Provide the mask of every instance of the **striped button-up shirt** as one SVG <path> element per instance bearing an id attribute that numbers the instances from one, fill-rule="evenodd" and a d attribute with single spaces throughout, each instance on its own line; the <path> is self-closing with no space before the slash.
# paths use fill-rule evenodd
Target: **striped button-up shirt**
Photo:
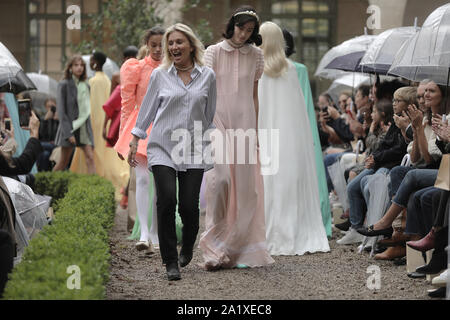
<path id="1" fill-rule="evenodd" d="M 209 136 L 205 131 L 213 128 L 213 122 L 216 106 L 216 80 L 214 71 L 206 66 L 195 65 L 191 73 L 191 80 L 186 86 L 177 74 L 177 71 L 173 64 L 169 69 L 158 67 L 151 75 L 148 89 L 141 106 L 136 124 L 131 133 L 141 139 L 147 138 L 146 130 L 153 121 L 153 125 L 150 135 L 147 148 L 148 166 L 150 170 L 153 165 L 164 165 L 172 168 L 177 171 L 185 171 L 189 169 L 211 169 L 214 165 L 204 160 L 209 144 Z"/>

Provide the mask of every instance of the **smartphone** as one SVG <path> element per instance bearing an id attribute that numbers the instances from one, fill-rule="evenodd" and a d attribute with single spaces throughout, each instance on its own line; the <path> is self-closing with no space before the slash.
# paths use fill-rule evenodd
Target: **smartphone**
<path id="1" fill-rule="evenodd" d="M 4 121 L 5 125 L 5 129 L 10 131 L 11 129 L 11 119 L 9 118 L 5 118 Z"/>
<path id="2" fill-rule="evenodd" d="M 29 99 L 20 99 L 22 100 L 18 100 L 18 104 L 19 122 L 21 127 L 28 127 L 31 115 L 31 100 Z"/>
<path id="3" fill-rule="evenodd" d="M 446 123 L 447 119 L 447 116 L 444 114 L 442 117 L 442 123 Z"/>

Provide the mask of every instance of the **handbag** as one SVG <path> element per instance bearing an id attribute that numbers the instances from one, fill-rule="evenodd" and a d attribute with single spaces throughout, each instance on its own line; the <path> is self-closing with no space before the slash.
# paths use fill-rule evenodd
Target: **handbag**
<path id="1" fill-rule="evenodd" d="M 437 178 L 434 186 L 437 188 L 445 190 L 450 191 L 450 154 L 444 154 L 442 157 L 439 169 Z"/>

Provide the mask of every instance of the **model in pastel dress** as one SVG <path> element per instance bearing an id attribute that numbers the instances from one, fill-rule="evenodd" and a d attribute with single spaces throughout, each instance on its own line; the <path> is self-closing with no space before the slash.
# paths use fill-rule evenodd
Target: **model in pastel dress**
<path id="1" fill-rule="evenodd" d="M 233 161 L 219 161 L 215 158 L 214 168 L 206 173 L 206 207 L 205 230 L 201 236 L 199 246 L 202 251 L 204 262 L 201 266 L 208 270 L 222 268 L 266 266 L 274 262 L 267 249 L 265 231 L 264 202 L 264 189 L 257 152 L 256 135 L 258 107 L 258 81 L 262 74 L 264 66 L 264 58 L 261 50 L 252 44 L 261 44 L 261 38 L 259 34 L 259 19 L 254 9 L 248 6 L 242 6 L 234 12 L 228 23 L 224 41 L 208 47 L 205 56 L 205 63 L 215 71 L 217 82 L 217 103 L 214 124 L 218 133 L 225 137 L 228 129 L 254 130 L 255 139 L 250 139 L 248 150 L 226 149 L 225 153 L 228 157 L 232 154 L 236 155 Z M 236 164 L 237 152 L 245 152 L 246 160 L 254 156 L 254 164 L 247 160 L 245 164 Z"/>
<path id="2" fill-rule="evenodd" d="M 90 97 L 89 87 L 86 82 L 86 67 L 85 63 L 80 55 L 75 55 L 69 60 L 64 72 L 64 79 L 58 84 L 57 99 L 57 110 L 60 121 L 55 139 L 55 144 L 61 147 L 61 155 L 59 160 L 54 167 L 52 171 L 61 171 L 66 169 L 69 163 L 74 147 L 80 147 L 85 154 L 87 173 L 91 174 L 95 174 L 96 170 L 94 159 L 94 142 L 90 116 L 91 112 Z"/>
<path id="3" fill-rule="evenodd" d="M 117 156 L 117 154 L 113 149 L 106 146 L 106 142 L 103 137 L 103 127 L 105 116 L 103 106 L 110 96 L 110 89 L 111 83 L 108 77 L 102 70 L 103 66 L 106 61 L 106 55 L 101 52 L 97 51 L 92 54 L 90 61 L 90 66 L 95 71 L 95 75 L 89 81 L 90 90 L 91 118 L 95 147 L 94 152 L 94 160 L 97 174 L 112 182 L 116 190 L 116 198 L 120 201 L 120 188 L 126 186 L 129 178 L 129 171 L 128 166 L 125 161 L 121 161 Z M 78 173 L 87 173 L 87 169 L 85 164 L 84 155 L 78 150 L 76 150 L 71 164 L 70 171 Z"/>
<path id="4" fill-rule="evenodd" d="M 152 72 L 160 65 L 162 58 L 162 47 L 161 42 L 165 31 L 163 28 L 156 26 L 147 31 L 144 37 L 144 42 L 147 46 L 149 54 L 141 60 L 134 59 L 130 59 L 125 62 L 121 68 L 120 74 L 121 78 L 121 94 L 122 98 L 121 121 L 119 137 L 118 141 L 115 146 L 115 150 L 125 159 L 128 159 L 129 145 L 132 138 L 131 131 L 135 126 L 140 107 L 146 93 Z M 139 141 L 136 157 L 139 165 L 134 168 L 136 176 L 136 199 L 137 215 L 131 238 L 140 240 L 136 243 L 137 250 L 148 250 L 152 252 L 154 247 L 159 245 L 157 229 L 156 201 L 156 197 L 154 193 L 154 186 L 153 177 L 147 166 L 147 147 L 151 126 L 147 130 L 147 138 Z"/>
<path id="5" fill-rule="evenodd" d="M 261 48 L 264 54 L 264 73 L 260 81 L 258 90 L 260 105 L 258 122 L 260 138 L 260 153 L 263 170 L 267 170 L 268 174 L 264 175 L 264 190 L 266 233 L 267 245 L 271 255 L 302 255 L 307 252 L 326 252 L 330 250 L 326 233 L 322 222 L 317 177 L 313 174 L 316 170 L 314 150 L 314 145 L 305 102 L 294 64 L 285 57 L 285 44 L 282 31 L 274 22 L 265 22 L 260 29 L 263 42 Z M 262 132 L 278 131 L 279 143 L 263 137 Z M 264 158 L 268 156 L 267 169 Z"/>
<path id="6" fill-rule="evenodd" d="M 291 60 L 296 67 L 298 78 L 304 96 L 314 143 L 314 148 L 316 163 L 316 170 L 318 182 L 322 220 L 328 237 L 332 237 L 332 221 L 329 197 L 322 151 L 316 117 L 307 68 L 305 65 Z M 286 45 L 285 52 L 288 59 L 295 51 L 294 41 L 293 37 L 289 31 L 283 28 L 283 34 Z"/>

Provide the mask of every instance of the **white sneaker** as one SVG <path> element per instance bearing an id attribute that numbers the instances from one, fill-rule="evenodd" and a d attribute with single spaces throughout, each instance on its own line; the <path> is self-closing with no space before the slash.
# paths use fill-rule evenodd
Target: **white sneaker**
<path id="1" fill-rule="evenodd" d="M 330 191 L 329 196 L 330 205 L 333 206 L 333 204 L 338 203 L 339 203 L 339 199 L 337 195 L 333 192 L 331 192 Z"/>
<path id="2" fill-rule="evenodd" d="M 445 287 L 450 279 L 450 274 L 449 269 L 447 269 L 438 276 L 432 279 L 432 285 L 433 285 L 440 287 Z"/>
<path id="3" fill-rule="evenodd" d="M 364 238 L 364 236 L 360 234 L 354 229 L 350 227 L 349 231 L 347 232 L 345 236 L 335 242 L 338 244 L 342 245 L 357 244 L 362 242 Z"/>
<path id="4" fill-rule="evenodd" d="M 138 241 L 135 246 L 138 251 L 148 250 L 150 246 L 149 241 Z"/>

